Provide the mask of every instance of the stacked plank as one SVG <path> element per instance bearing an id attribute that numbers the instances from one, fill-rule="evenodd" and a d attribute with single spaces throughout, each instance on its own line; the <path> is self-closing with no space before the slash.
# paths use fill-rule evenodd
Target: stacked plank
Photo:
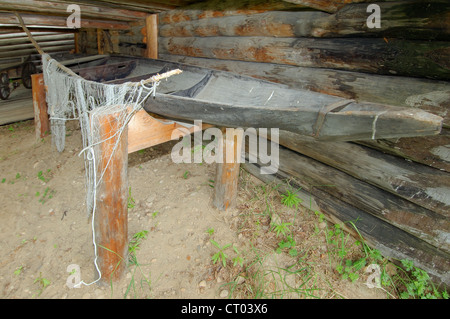
<path id="1" fill-rule="evenodd" d="M 323 2 L 295 0 L 289 1 L 310 8 L 303 11 L 270 11 L 261 7 L 217 11 L 191 10 L 175 10 L 159 14 L 159 58 L 238 73 L 332 95 L 364 101 L 419 108 L 443 117 L 445 126 L 439 136 L 390 140 L 321 143 L 287 132 L 281 132 L 279 142 L 281 146 L 279 172 L 274 175 L 260 175 L 256 164 L 245 164 L 245 168 L 263 180 L 280 182 L 285 179 L 295 179 L 290 183 L 303 194 L 305 203 L 322 212 L 335 221 L 357 221 L 358 228 L 374 247 L 379 248 L 387 257 L 412 259 L 430 273 L 437 281 L 450 285 L 450 132 L 450 82 L 450 4 L 446 1 L 403 1 L 374 3 L 381 8 L 381 28 L 367 28 L 368 3 L 344 3 L 365 1 Z"/>

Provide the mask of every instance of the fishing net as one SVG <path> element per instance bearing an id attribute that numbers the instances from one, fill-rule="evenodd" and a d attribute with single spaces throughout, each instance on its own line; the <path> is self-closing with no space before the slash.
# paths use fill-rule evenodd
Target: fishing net
<path id="1" fill-rule="evenodd" d="M 88 214 L 92 213 L 95 202 L 96 189 L 100 182 L 107 165 L 102 172 L 98 172 L 99 161 L 104 160 L 99 145 L 104 142 L 99 133 L 98 121 L 94 119 L 113 113 L 115 124 L 118 128 L 113 136 L 109 137 L 119 143 L 120 139 L 116 135 L 122 135 L 124 129 L 135 113 L 141 109 L 146 99 L 155 93 L 160 80 L 180 72 L 179 70 L 174 70 L 162 75 L 155 76 L 148 80 L 139 82 L 131 82 L 120 84 L 108 84 L 85 80 L 44 53 L 42 60 L 44 81 L 47 87 L 47 101 L 52 133 L 52 141 L 59 152 L 63 151 L 65 146 L 66 126 L 66 120 L 78 120 L 80 124 L 83 147 L 82 153 L 84 157 L 86 177 L 86 204 Z M 116 144 L 113 149 L 117 148 Z"/>
<path id="2" fill-rule="evenodd" d="M 101 279 L 102 275 L 97 263 L 98 254 L 95 236 L 94 217 L 96 206 L 97 189 L 120 142 L 124 130 L 134 114 L 142 108 L 144 103 L 151 95 L 155 95 L 156 89 L 160 80 L 182 72 L 178 70 L 173 70 L 160 75 L 158 74 L 144 81 L 119 84 L 108 84 L 85 80 L 46 54 L 42 54 L 42 60 L 44 81 L 47 87 L 47 92 L 46 96 L 51 125 L 52 141 L 59 152 L 63 151 L 65 146 L 66 124 L 67 120 L 78 120 L 80 124 L 83 147 L 81 153 L 84 157 L 86 180 L 86 203 L 88 216 L 92 215 L 93 242 L 95 250 L 95 264 L 99 277 L 94 281 L 88 284 L 82 282 L 77 284 L 91 285 Z M 106 123 L 112 128 L 107 135 L 102 136 L 99 125 L 105 125 L 105 120 L 115 123 Z M 107 147 L 107 154 L 102 154 L 102 143 L 115 143 Z"/>

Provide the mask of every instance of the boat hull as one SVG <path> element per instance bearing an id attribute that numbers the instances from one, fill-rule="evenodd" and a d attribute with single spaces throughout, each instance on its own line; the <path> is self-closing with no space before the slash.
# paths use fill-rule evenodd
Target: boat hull
<path id="1" fill-rule="evenodd" d="M 284 85 L 222 71 L 215 70 L 179 63 L 135 57 L 111 56 L 110 63 L 134 60 L 137 64 L 134 71 L 125 78 L 106 82 L 112 84 L 123 83 L 129 81 L 137 81 L 178 68 L 184 72 L 161 82 L 157 88 L 156 95 L 146 100 L 143 108 L 148 112 L 157 114 L 169 118 L 192 122 L 196 120 L 205 123 L 225 127 L 275 128 L 317 138 L 323 140 L 335 140 L 348 141 L 423 136 L 440 134 L 443 118 L 419 109 L 356 101 L 301 89 L 293 89 Z"/>

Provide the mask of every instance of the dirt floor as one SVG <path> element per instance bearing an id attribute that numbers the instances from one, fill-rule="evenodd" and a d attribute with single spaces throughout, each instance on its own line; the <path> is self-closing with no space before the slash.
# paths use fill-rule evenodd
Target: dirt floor
<path id="1" fill-rule="evenodd" d="M 280 194 L 242 170 L 240 180 L 240 189 L 237 208 L 222 213 L 211 206 L 215 164 L 173 164 L 170 156 L 172 142 L 131 154 L 128 168 L 130 192 L 129 225 L 129 238 L 138 233 L 144 235 L 135 254 L 134 262 L 128 265 L 127 272 L 121 281 L 102 285 L 96 283 L 78 288 L 69 287 L 74 274 L 69 266 L 78 264 L 80 277 L 87 285 L 97 278 L 94 262 L 91 222 L 87 217 L 85 206 L 84 165 L 82 157 L 77 156 L 81 149 L 80 131 L 75 122 L 68 125 L 65 151 L 59 154 L 51 144 L 51 136 L 36 140 L 33 120 L 0 127 L 0 192 L 3 204 L 0 213 L 0 298 L 81 298 L 85 299 L 116 298 L 178 298 L 182 299 L 231 298 L 388 298 L 384 291 L 366 286 L 367 277 L 363 273 L 357 281 L 344 280 L 334 269 L 325 231 L 329 225 L 319 219 L 314 213 L 302 208 L 290 208 L 282 204 Z M 288 235 L 295 239 L 295 253 L 288 253 L 288 249 L 276 252 L 283 234 L 277 234 L 271 226 L 276 219 L 281 224 L 290 222 Z M 223 247 L 229 245 L 223 252 L 227 255 L 225 268 L 220 260 L 214 264 L 212 257 L 220 251 L 213 243 Z"/>

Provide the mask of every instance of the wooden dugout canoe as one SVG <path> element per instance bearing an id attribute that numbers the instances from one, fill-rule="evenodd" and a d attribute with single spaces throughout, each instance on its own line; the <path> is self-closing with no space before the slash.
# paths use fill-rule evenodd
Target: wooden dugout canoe
<path id="1" fill-rule="evenodd" d="M 145 102 L 144 109 L 150 113 L 155 113 L 168 118 L 189 121 L 200 120 L 206 123 L 227 127 L 276 128 L 324 140 L 335 140 L 348 141 L 422 136 L 439 134 L 442 127 L 443 118 L 419 109 L 407 108 L 367 102 L 360 102 L 301 89 L 293 89 L 283 85 L 227 72 L 208 69 L 179 63 L 135 57 L 111 56 L 104 62 L 104 67 L 136 60 L 136 66 L 125 77 L 105 82 L 110 84 L 141 80 L 174 69 L 182 69 L 182 73 L 160 82 L 155 98 L 150 98 Z"/>

